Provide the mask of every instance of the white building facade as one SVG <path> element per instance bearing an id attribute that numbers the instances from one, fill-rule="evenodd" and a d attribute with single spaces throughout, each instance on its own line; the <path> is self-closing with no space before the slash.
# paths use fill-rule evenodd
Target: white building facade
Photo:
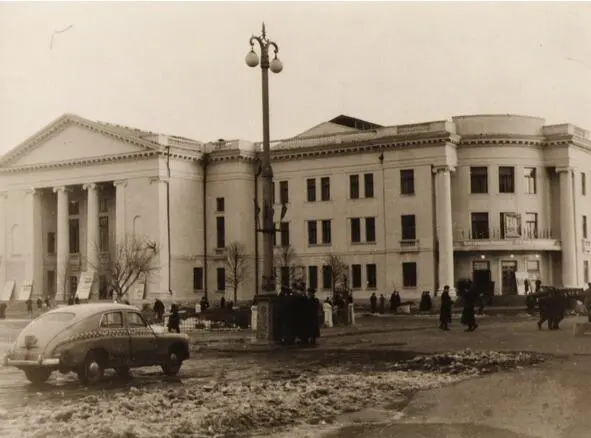
<path id="1" fill-rule="evenodd" d="M 292 264 L 321 295 L 332 292 L 330 269 L 326 261 L 331 255 L 340 258 L 348 268 L 348 285 L 359 298 L 399 290 L 404 297 L 418 298 L 423 290 L 435 291 L 464 278 L 494 280 L 496 294 L 515 294 L 515 273 L 548 284 L 576 287 L 589 281 L 590 241 L 587 221 L 591 212 L 586 183 L 591 167 L 591 137 L 589 132 L 570 124 L 547 126 L 541 118 L 505 115 L 456 116 L 450 120 L 386 127 L 341 115 L 298 136 L 273 144 L 278 253 L 289 246 Z M 73 294 L 82 275 L 109 261 L 118 242 L 131 234 L 156 243 L 158 268 L 144 287 L 148 300 L 158 296 L 189 302 L 207 294 L 211 301 L 234 298 L 229 286 L 225 247 L 234 242 L 243 246 L 248 270 L 238 287 L 238 301 L 250 299 L 261 285 L 261 236 L 256 231 L 261 192 L 258 176 L 260 145 L 238 140 L 207 143 L 92 121 L 66 114 L 2 157 L 0 164 L 0 285 L 13 281 L 16 292 L 31 283 L 34 295 L 55 296 L 58 302 Z M 90 298 L 105 298 L 104 280 L 97 275 Z M 295 269 L 278 270 L 278 281 L 288 282 Z M 288 210 L 280 224 L 281 204 Z"/>

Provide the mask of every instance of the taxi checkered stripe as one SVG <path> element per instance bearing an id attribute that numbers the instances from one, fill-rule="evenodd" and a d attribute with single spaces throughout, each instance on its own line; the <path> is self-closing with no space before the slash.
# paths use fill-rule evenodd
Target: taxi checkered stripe
<path id="1" fill-rule="evenodd" d="M 154 336 L 154 332 L 149 328 L 145 328 L 120 328 L 114 329 L 106 328 L 82 332 L 69 337 L 59 344 L 60 346 L 71 342 L 101 338 L 132 337 L 150 337 Z"/>

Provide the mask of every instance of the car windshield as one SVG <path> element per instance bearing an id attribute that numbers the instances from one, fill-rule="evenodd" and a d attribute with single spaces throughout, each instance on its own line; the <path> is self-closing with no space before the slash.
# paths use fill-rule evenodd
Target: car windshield
<path id="1" fill-rule="evenodd" d="M 37 340 L 38 346 L 42 346 L 65 328 L 76 315 L 70 312 L 56 312 L 54 313 L 46 313 L 37 318 L 27 325 L 19 335 L 16 343 L 18 347 L 24 346 L 26 337 L 33 334 Z"/>

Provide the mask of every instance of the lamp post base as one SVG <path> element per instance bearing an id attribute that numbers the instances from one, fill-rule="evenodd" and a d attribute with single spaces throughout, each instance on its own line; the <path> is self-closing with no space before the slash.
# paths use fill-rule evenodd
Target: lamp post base
<path id="1" fill-rule="evenodd" d="M 276 294 L 265 293 L 257 295 L 257 323 L 255 335 L 257 342 L 275 343 L 275 335 L 277 328 L 275 325 L 274 315 L 277 296 Z"/>

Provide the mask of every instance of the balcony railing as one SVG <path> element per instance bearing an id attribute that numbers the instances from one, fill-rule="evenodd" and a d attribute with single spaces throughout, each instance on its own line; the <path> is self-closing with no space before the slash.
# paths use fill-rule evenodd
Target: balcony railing
<path id="1" fill-rule="evenodd" d="M 419 240 L 417 239 L 402 239 L 404 240 L 400 240 L 400 246 L 401 252 L 412 252 L 417 251 L 420 249 L 419 244 Z"/>
<path id="2" fill-rule="evenodd" d="M 457 230 L 454 234 L 454 245 L 457 250 L 474 250 L 478 249 L 501 250 L 560 250 L 560 243 L 558 233 L 551 229 L 539 229 L 535 231 L 522 229 L 519 235 L 507 233 L 498 228 L 494 228 L 486 232 L 480 232 L 471 229 Z"/>

